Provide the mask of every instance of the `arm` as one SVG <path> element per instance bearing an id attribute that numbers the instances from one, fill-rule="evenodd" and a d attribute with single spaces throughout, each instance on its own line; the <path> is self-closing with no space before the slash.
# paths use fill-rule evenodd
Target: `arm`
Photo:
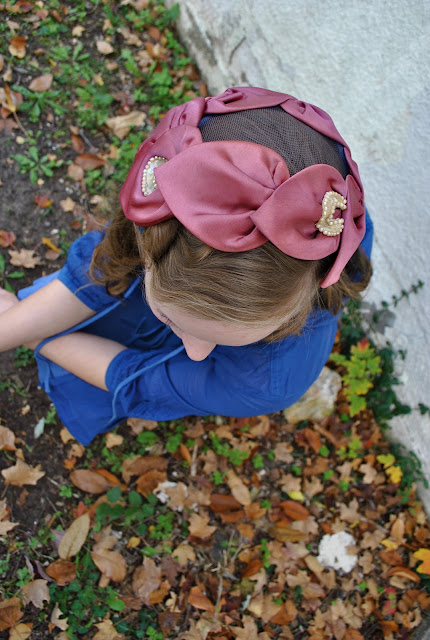
<path id="1" fill-rule="evenodd" d="M 75 332 L 48 342 L 40 348 L 40 354 L 59 365 L 74 375 L 91 384 L 104 390 L 108 390 L 105 381 L 106 372 L 112 360 L 127 347 L 115 341 L 91 334 L 80 332 Z M 35 348 L 37 343 L 27 343 L 28 348 Z"/>
<path id="2" fill-rule="evenodd" d="M 0 352 L 17 347 L 25 343 L 37 343 L 50 336 L 65 330 L 94 315 L 95 311 L 82 302 L 59 280 L 55 280 L 21 301 L 13 300 L 13 295 L 1 290 L 0 301 Z"/>

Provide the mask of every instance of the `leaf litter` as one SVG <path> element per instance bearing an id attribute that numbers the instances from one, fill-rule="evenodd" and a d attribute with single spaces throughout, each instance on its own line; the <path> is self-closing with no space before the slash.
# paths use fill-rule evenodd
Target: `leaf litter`
<path id="1" fill-rule="evenodd" d="M 132 418 L 85 450 L 63 428 L 59 439 L 58 419 L 45 420 L 51 409 L 39 399 L 34 364 L 31 375 L 21 368 L 18 375 L 30 380 L 30 393 L 11 375 L 1 392 L 6 401 L 0 429 L 1 471 L 6 490 L 0 501 L 0 532 L 4 549 L 0 563 L 0 628 L 10 640 L 31 637 L 114 639 L 172 637 L 181 640 L 232 639 L 352 640 L 410 638 L 430 606 L 430 527 L 412 480 L 405 490 L 401 462 L 391 452 L 370 410 L 344 420 L 345 393 L 341 395 L 335 412 L 321 423 L 288 424 L 282 414 L 238 419 L 192 417 L 164 424 Z M 20 227 L 0 231 L 0 247 L 14 247 L 4 254 L 4 273 L 8 283 L 23 277 L 29 282 L 35 273 L 50 272 L 49 257 L 37 255 L 42 243 L 58 258 L 65 257 L 61 243 L 90 228 L 91 219 L 86 210 L 87 197 L 94 202 L 109 190 L 108 173 L 112 162 L 117 178 L 130 163 L 139 143 L 173 102 L 205 94 L 205 86 L 177 42 L 164 5 L 141 0 L 103 3 L 86 16 L 82 3 L 71 6 L 22 1 L 0 4 L 8 34 L 1 49 L 0 131 L 14 143 L 14 129 L 20 129 L 20 146 L 39 149 L 22 166 L 42 190 L 27 197 L 28 214 L 23 226 L 30 225 L 35 202 L 39 212 L 29 246 Z M 58 143 L 67 164 L 55 166 L 60 151 L 41 147 L 53 123 L 59 131 L 66 114 L 74 114 Z M 339 540 L 346 541 L 327 562 L 322 556 L 322 540 Z M 71 54 L 83 70 L 78 83 L 65 59 Z M 18 84 L 17 66 L 30 63 L 27 85 Z M 31 427 L 43 418 L 47 426 L 36 442 Z M 35 526 L 29 513 L 41 504 L 43 516 Z M 87 52 L 97 61 L 97 69 L 84 66 Z M 75 40 L 70 51 L 61 38 L 70 32 Z M 148 81 L 161 88 L 154 99 L 148 90 Z M 341 552 L 357 561 L 342 565 Z M 46 461 L 46 451 L 53 451 L 52 460 Z M 19 162 L 8 156 L 6 166 Z M 93 99 L 105 100 L 93 109 Z"/>

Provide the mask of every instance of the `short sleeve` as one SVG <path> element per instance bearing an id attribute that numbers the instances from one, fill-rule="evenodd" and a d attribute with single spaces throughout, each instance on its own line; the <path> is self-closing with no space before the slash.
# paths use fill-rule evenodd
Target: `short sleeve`
<path id="1" fill-rule="evenodd" d="M 240 417 L 272 413 L 285 408 L 298 400 L 318 376 L 328 357 L 333 344 L 337 325 L 336 318 L 325 312 L 302 336 L 291 336 L 281 341 L 270 343 L 261 342 L 242 347 L 228 347 L 218 346 L 204 361 L 196 362 L 189 359 L 182 346 L 162 359 L 156 355 L 151 358 L 136 349 L 128 349 L 121 352 L 110 363 L 106 376 L 106 384 L 113 397 L 113 406 L 116 422 L 124 417 L 144 417 L 155 420 L 168 420 L 187 415 L 208 415 L 217 414 Z"/>
<path id="2" fill-rule="evenodd" d="M 112 304 L 114 298 L 107 293 L 103 285 L 93 283 L 89 275 L 89 268 L 94 250 L 103 238 L 103 231 L 91 231 L 79 238 L 72 244 L 69 250 L 67 259 L 65 264 L 58 274 L 58 279 L 77 297 L 85 304 L 95 311 L 100 311 Z"/>

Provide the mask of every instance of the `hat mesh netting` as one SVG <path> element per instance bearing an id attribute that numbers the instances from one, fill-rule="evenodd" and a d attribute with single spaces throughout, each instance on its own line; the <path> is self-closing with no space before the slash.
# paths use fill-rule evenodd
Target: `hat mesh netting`
<path id="1" fill-rule="evenodd" d="M 327 164 L 338 170 L 345 179 L 349 172 L 339 144 L 335 141 L 316 131 L 287 113 L 281 106 L 275 106 L 229 113 L 213 115 L 203 118 L 199 126 L 200 131 L 204 142 L 228 140 L 242 141 L 254 143 L 270 148 L 283 158 L 289 170 L 291 176 L 307 167 L 317 164 Z"/>

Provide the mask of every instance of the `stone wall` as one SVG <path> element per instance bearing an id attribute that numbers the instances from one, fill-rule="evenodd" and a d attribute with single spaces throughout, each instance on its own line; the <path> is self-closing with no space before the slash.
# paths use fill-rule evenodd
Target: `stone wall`
<path id="1" fill-rule="evenodd" d="M 397 348 L 407 349 L 407 358 L 400 372 L 404 386 L 398 390 L 402 400 L 414 407 L 420 402 L 430 405 L 430 341 L 429 334 L 430 290 L 430 230 L 430 5 L 424 0 L 390 0 L 353 0 L 346 2 L 307 0 L 296 2 L 289 0 L 214 0 L 180 0 L 179 27 L 182 39 L 199 67 L 211 93 L 219 93 L 229 86 L 256 85 L 288 93 L 319 106 L 328 111 L 348 143 L 359 166 L 366 193 L 366 202 L 374 221 L 376 234 L 373 257 L 374 277 L 367 299 L 371 304 L 386 300 L 421 279 L 426 282 L 425 288 L 396 307 L 392 326 L 385 329 L 385 333 Z M 409 416 L 392 420 L 392 436 L 418 454 L 430 478 L 430 419 L 415 412 Z M 430 509 L 430 491 L 421 491 L 421 495 Z"/>

